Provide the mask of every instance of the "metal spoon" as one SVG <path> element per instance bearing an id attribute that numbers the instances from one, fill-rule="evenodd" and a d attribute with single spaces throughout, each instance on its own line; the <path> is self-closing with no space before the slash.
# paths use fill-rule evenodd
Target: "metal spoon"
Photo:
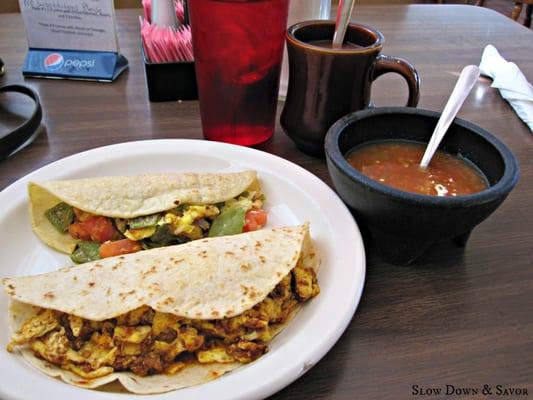
<path id="1" fill-rule="evenodd" d="M 464 102 L 480 75 L 480 71 L 478 67 L 474 65 L 468 65 L 463 69 L 455 86 L 447 102 L 434 130 L 420 164 L 420 168 L 426 169 L 444 136 L 449 127 L 453 121 Z"/>
<path id="2" fill-rule="evenodd" d="M 348 24 L 349 24 L 352 12 L 356 0 L 339 0 L 339 3 L 336 21 L 335 30 L 333 38 L 332 46 L 337 48 L 342 46 L 347 28 Z"/>

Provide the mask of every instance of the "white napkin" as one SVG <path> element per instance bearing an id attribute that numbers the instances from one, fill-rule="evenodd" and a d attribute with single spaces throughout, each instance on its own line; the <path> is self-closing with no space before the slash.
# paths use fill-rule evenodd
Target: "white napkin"
<path id="1" fill-rule="evenodd" d="M 508 101 L 518 115 L 529 127 L 533 133 L 533 87 L 528 81 L 517 65 L 504 59 L 493 45 L 487 45 L 484 49 L 479 67 L 482 75 L 488 76 L 494 80 L 491 87 L 498 88 L 503 98 Z"/>

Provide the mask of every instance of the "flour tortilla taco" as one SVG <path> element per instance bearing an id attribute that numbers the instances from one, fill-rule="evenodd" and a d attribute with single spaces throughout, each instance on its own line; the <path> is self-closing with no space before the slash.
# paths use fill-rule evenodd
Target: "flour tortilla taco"
<path id="1" fill-rule="evenodd" d="M 206 382 L 258 358 L 267 351 L 269 342 L 288 322 L 305 302 L 320 293 L 316 277 L 319 260 L 310 237 L 307 225 L 303 226 L 267 229 L 237 235 L 203 239 L 182 245 L 153 249 L 138 253 L 104 259 L 36 276 L 7 278 L 1 281 L 11 299 L 10 312 L 11 341 L 8 346 L 8 351 L 20 351 L 25 359 L 42 372 L 80 387 L 95 388 L 116 380 L 133 393 L 159 393 Z"/>
<path id="2" fill-rule="evenodd" d="M 32 228 L 39 238 L 54 249 L 69 254 L 74 262 L 81 263 L 156 247 L 179 244 L 209 236 L 221 236 L 256 230 L 265 225 L 267 215 L 263 208 L 264 199 L 255 170 L 235 173 L 216 174 L 206 173 L 154 174 L 126 177 L 122 176 L 40 182 L 30 182 L 28 188 Z"/>

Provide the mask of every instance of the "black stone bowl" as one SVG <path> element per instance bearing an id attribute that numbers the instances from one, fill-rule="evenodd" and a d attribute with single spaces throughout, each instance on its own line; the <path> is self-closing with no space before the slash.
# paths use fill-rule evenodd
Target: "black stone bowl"
<path id="1" fill-rule="evenodd" d="M 439 148 L 467 159 L 477 166 L 485 174 L 490 186 L 486 190 L 470 195 L 454 197 L 442 197 L 414 194 L 389 187 L 367 177 L 351 167 L 344 157 L 354 147 L 370 141 L 397 139 L 417 141 L 427 143 L 441 113 L 421 109 L 400 107 L 384 107 L 367 109 L 350 114 L 337 121 L 328 131 L 325 141 L 325 149 L 329 173 L 339 195 L 368 230 L 383 259 L 394 264 L 409 264 L 421 255 L 434 243 L 453 239 L 460 247 L 465 245 L 473 228 L 490 215 L 503 201 L 517 183 L 519 176 L 518 162 L 512 152 L 501 142 L 488 132 L 473 124 L 458 118 L 453 122 Z"/>

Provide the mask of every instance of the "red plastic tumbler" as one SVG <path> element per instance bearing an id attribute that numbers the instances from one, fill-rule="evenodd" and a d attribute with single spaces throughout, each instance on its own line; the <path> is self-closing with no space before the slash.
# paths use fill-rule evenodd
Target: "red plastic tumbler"
<path id="1" fill-rule="evenodd" d="M 189 5 L 196 73 L 198 84 L 202 125 L 205 139 L 250 146 L 269 140 L 274 131 L 281 65 L 288 12 L 288 0 L 189 0 Z"/>

